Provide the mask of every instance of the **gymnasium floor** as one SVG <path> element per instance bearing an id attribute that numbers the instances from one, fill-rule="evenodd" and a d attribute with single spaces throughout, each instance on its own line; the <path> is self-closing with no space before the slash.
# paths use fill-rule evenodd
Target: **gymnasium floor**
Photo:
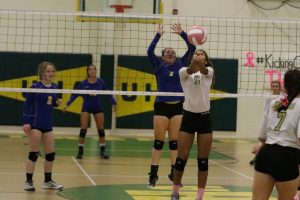
<path id="1" fill-rule="evenodd" d="M 38 159 L 34 176 L 34 184 L 36 188 L 36 192 L 28 192 L 24 191 L 25 169 L 25 162 L 27 158 L 28 145 L 26 136 L 14 135 L 0 135 L 0 200 L 35 200 L 39 199 L 48 200 L 61 200 L 65 199 L 84 200 L 168 200 L 172 189 L 171 184 L 167 177 L 170 169 L 170 165 L 168 157 L 167 148 L 164 148 L 164 152 L 163 157 L 160 162 L 159 175 L 159 179 L 156 187 L 151 190 L 146 187 L 147 182 L 152 144 L 152 138 L 124 138 L 111 136 L 107 137 L 108 152 L 111 157 L 109 160 L 102 160 L 97 157 L 98 152 L 97 137 L 88 137 L 86 143 L 84 156 L 82 160 L 76 160 L 74 156 L 77 154 L 77 137 L 56 136 L 56 147 L 57 151 L 54 166 L 54 170 L 53 179 L 59 183 L 64 185 L 64 191 L 42 190 L 41 186 L 43 179 L 43 157 Z M 251 189 L 253 173 L 253 167 L 248 164 L 250 159 L 254 156 L 250 153 L 255 140 L 227 139 L 215 139 L 213 143 L 213 148 L 210 155 L 209 168 L 209 175 L 207 187 L 205 195 L 205 200 L 251 200 Z M 186 167 L 183 182 L 184 187 L 181 190 L 181 200 L 195 200 L 197 167 L 195 156 L 195 147 L 193 147 L 190 157 Z M 275 199 L 276 195 L 274 191 L 273 197 L 269 199 Z"/>

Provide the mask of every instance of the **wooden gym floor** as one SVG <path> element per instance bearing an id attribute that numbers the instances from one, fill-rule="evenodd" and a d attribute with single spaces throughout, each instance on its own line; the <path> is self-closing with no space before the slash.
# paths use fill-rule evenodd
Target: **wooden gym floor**
<path id="1" fill-rule="evenodd" d="M 43 157 L 39 157 L 36 166 L 34 177 L 35 192 L 28 192 L 24 191 L 25 172 L 25 163 L 27 159 L 28 150 L 27 137 L 18 135 L 0 135 L 0 200 L 35 200 L 39 199 L 48 200 L 61 200 L 65 199 L 84 200 L 168 200 L 171 193 L 172 185 L 167 176 L 170 169 L 170 164 L 167 151 L 167 145 L 165 145 L 163 157 L 160 162 L 159 173 L 159 178 L 157 185 L 154 189 L 148 189 L 146 186 L 148 179 L 147 173 L 149 172 L 152 143 L 152 138 L 124 138 L 111 136 L 107 137 L 108 154 L 112 157 L 108 160 L 103 160 L 98 157 L 97 137 L 87 137 L 84 156 L 82 160 L 76 160 L 75 158 L 77 151 L 77 136 L 72 137 L 64 136 L 56 136 L 56 157 L 54 165 L 53 178 L 56 182 L 64 185 L 64 191 L 42 190 L 41 185 L 43 181 Z M 213 148 L 210 155 L 209 166 L 209 175 L 207 187 L 205 195 L 205 200 L 230 200 L 234 199 L 243 200 L 251 200 L 251 189 L 253 173 L 253 166 L 249 165 L 249 162 L 252 158 L 251 150 L 253 145 L 256 141 L 252 140 L 230 139 L 215 139 L 213 143 Z M 195 146 L 194 146 L 187 164 L 182 182 L 184 186 L 181 190 L 181 200 L 194 200 L 196 192 L 197 174 L 197 163 L 195 157 Z M 272 199 L 276 199 L 276 192 L 273 192 Z"/>

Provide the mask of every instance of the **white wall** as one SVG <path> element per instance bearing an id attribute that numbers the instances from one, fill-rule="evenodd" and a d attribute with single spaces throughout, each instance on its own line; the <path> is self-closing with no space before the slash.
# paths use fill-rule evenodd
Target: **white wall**
<path id="1" fill-rule="evenodd" d="M 287 5 L 284 6 L 279 9 L 271 11 L 265 11 L 256 7 L 252 3 L 247 0 L 176 0 L 177 4 L 177 7 L 179 11 L 179 15 L 186 16 L 200 16 L 223 17 L 249 17 L 270 18 L 274 18 L 299 19 L 300 15 L 299 9 L 297 9 Z M 40 10 L 71 11 L 75 11 L 77 4 L 77 0 L 9 0 L 0 0 L 1 9 L 19 9 Z M 283 0 L 253 0 L 258 4 L 264 7 L 271 8 L 279 6 Z M 173 1 L 169 0 L 161 0 L 164 6 L 164 14 L 171 14 L 173 7 Z M 300 0 L 290 0 L 289 3 L 295 6 L 300 7 Z M 142 10 L 145 8 L 141 8 Z"/>
<path id="2" fill-rule="evenodd" d="M 76 9 L 76 0 L 0 0 L 0 8 L 3 9 L 13 9 L 11 10 L 17 9 L 36 10 L 41 10 L 48 11 L 52 10 L 59 11 L 75 11 Z"/>
<path id="3" fill-rule="evenodd" d="M 300 19 L 300 10 L 286 5 L 277 10 L 271 11 L 266 11 L 258 8 L 246 0 L 177 0 L 177 7 L 179 11 L 179 15 L 186 16 L 197 16 L 220 17 L 231 17 L 254 18 L 258 18 L 271 19 L 275 18 L 294 19 Z M 251 137 L 256 137 L 259 126 L 262 118 L 263 111 L 263 105 L 264 99 L 246 98 L 238 98 L 238 111 L 237 132 L 232 134 L 224 133 L 218 133 L 215 135 L 233 135 L 237 137 L 242 137 L 246 138 Z M 2 9 L 24 9 L 35 10 L 76 11 L 76 0 L 12 0 L 8 1 L 4 0 L 0 0 L 0 5 Z M 277 7 L 282 2 L 278 0 L 255 0 L 259 5 L 266 7 Z M 173 1 L 167 0 L 163 0 L 164 6 L 164 14 L 170 14 L 173 7 Z M 300 1 L 291 1 L 292 4 L 296 6 L 300 6 Z M 152 40 L 152 32 L 148 38 Z"/>
<path id="4" fill-rule="evenodd" d="M 247 0 L 185 0 L 177 0 L 177 7 L 179 11 L 179 15 L 188 16 L 198 16 L 225 17 L 248 17 L 271 18 L 287 18 L 299 19 L 300 15 L 299 9 L 294 8 L 290 6 L 286 5 L 276 10 L 270 10 L 266 11 L 256 7 L 252 3 Z M 277 7 L 281 5 L 282 0 L 252 0 L 262 7 L 271 8 Z M 167 0 L 161 0 L 164 3 L 165 13 L 170 15 L 173 7 L 173 1 Z M 288 2 L 295 6 L 300 7 L 300 0 L 292 0 Z"/>

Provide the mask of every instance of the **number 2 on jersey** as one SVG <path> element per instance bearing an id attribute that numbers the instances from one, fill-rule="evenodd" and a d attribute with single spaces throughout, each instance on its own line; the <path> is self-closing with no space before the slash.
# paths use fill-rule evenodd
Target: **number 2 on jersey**
<path id="1" fill-rule="evenodd" d="M 50 105 L 52 105 L 52 100 L 53 100 L 52 96 L 48 96 L 47 104 Z"/>

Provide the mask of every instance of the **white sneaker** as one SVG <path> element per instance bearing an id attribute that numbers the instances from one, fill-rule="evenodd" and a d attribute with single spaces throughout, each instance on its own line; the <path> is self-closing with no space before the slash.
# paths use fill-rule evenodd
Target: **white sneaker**
<path id="1" fill-rule="evenodd" d="M 179 193 L 173 192 L 171 195 L 171 199 L 169 200 L 179 200 L 180 198 L 180 197 Z"/>
<path id="2" fill-rule="evenodd" d="M 63 189 L 63 185 L 61 185 L 53 181 L 47 181 L 49 182 L 44 182 L 42 185 L 42 189 L 48 189 L 61 190 Z"/>
<path id="3" fill-rule="evenodd" d="M 33 185 L 33 181 L 26 181 L 25 184 L 24 190 L 27 191 L 35 191 L 35 187 Z"/>

